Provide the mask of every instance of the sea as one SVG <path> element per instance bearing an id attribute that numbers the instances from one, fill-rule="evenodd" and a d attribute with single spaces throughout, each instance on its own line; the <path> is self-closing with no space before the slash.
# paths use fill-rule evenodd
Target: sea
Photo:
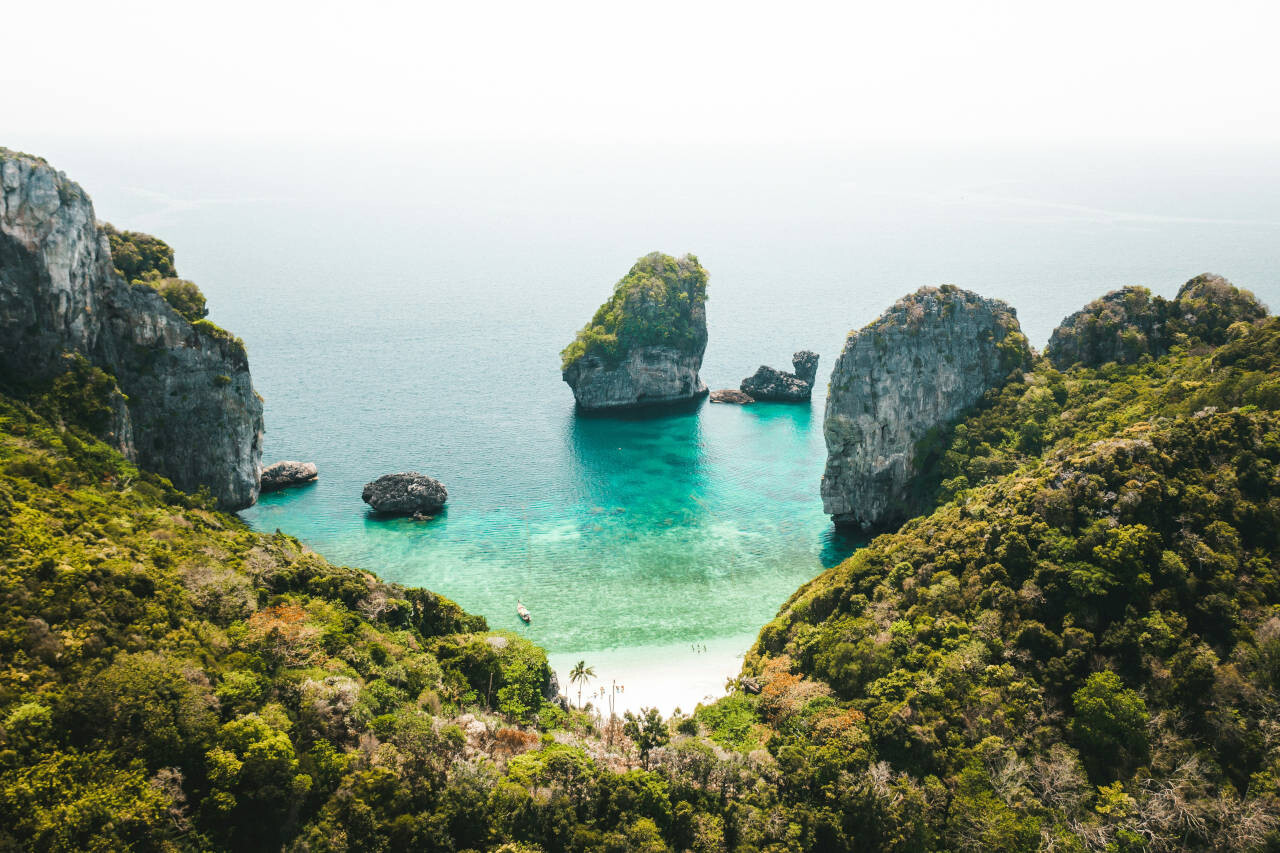
<path id="1" fill-rule="evenodd" d="M 1150 147 L 1024 150 L 996 143 L 957 150 L 915 146 L 682 146 L 351 143 L 335 149 L 312 139 L 263 146 L 217 140 L 0 140 L 42 154 L 83 185 L 104 221 L 160 235 L 176 249 L 178 272 L 205 291 L 213 320 L 243 338 L 266 412 L 264 463 L 293 458 L 318 464 L 316 484 L 265 496 L 240 516 L 256 530 L 287 532 L 334 561 L 372 570 L 388 581 L 427 587 L 544 647 L 569 697 L 568 668 L 582 660 L 597 673 L 581 695 L 599 707 L 685 709 L 721 695 L 761 629 L 798 588 L 866 543 L 835 531 L 822 511 L 818 488 L 825 457 L 822 425 L 826 381 L 847 336 L 919 286 L 952 283 L 1011 303 L 1034 347 L 1041 348 L 1060 319 L 1112 288 L 1140 284 L 1168 297 L 1196 273 L 1215 271 L 1280 307 L 1280 156 L 1266 149 Z M 795 350 L 812 349 L 822 357 L 811 404 L 700 405 L 692 410 L 584 418 L 559 374 L 559 354 L 638 257 L 652 251 L 696 254 L 709 272 L 708 344 L 701 374 L 711 389 L 735 387 L 764 363 L 788 370 Z M 448 508 L 429 522 L 374 517 L 360 499 L 364 483 L 396 471 L 419 471 L 447 484 Z M 517 600 L 533 613 L 529 626 L 516 617 Z"/>

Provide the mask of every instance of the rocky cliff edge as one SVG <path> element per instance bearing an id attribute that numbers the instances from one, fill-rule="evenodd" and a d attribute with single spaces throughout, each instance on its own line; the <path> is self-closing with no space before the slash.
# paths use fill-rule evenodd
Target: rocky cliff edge
<path id="1" fill-rule="evenodd" d="M 115 378 L 118 388 L 109 440 L 139 465 L 168 477 L 180 488 L 192 492 L 205 485 L 227 510 L 251 505 L 257 498 L 263 424 L 261 401 L 253 389 L 243 343 L 207 321 L 187 322 L 151 286 L 127 284 L 114 267 L 107 237 L 96 220 L 92 202 L 80 186 L 39 158 L 0 148 L 0 382 L 18 391 L 37 388 L 65 370 L 67 353 L 78 353 Z"/>

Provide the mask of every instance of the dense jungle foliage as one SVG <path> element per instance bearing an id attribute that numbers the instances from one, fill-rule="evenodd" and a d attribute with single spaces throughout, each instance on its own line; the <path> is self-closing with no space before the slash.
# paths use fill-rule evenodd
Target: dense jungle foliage
<path id="1" fill-rule="evenodd" d="M 562 368 L 566 369 L 584 355 L 596 355 L 609 364 L 616 364 L 632 347 L 651 346 L 667 346 L 681 351 L 701 353 L 707 342 L 704 313 L 708 274 L 693 254 L 677 258 L 655 252 L 640 258 L 627 274 L 616 284 L 612 296 L 596 312 L 592 319 L 577 335 L 574 341 L 562 351 Z"/>
<path id="2" fill-rule="evenodd" d="M 956 849 L 1199 850 L 1278 849 L 1280 841 L 1280 455 L 1280 320 L 1233 325 L 1230 340 L 1215 351 L 1194 337 L 1162 358 L 1060 373 L 1047 363 L 993 395 L 943 439 L 943 506 L 875 542 L 801 589 L 765 629 L 745 669 L 765 684 L 755 707 L 797 805 L 814 810 L 823 846 Z M 815 759 L 823 727 L 837 724 L 846 732 L 838 760 Z M 858 801 L 877 786 L 882 804 L 895 804 L 888 820 Z"/>
<path id="3" fill-rule="evenodd" d="M 1067 318 L 1054 332 L 1046 349 L 1046 357 L 1056 368 L 1065 369 L 1078 365 L 1096 367 L 1108 362 L 1133 363 L 1145 356 L 1159 356 L 1168 352 L 1172 346 L 1193 341 L 1212 346 L 1225 343 L 1231 325 L 1237 322 L 1254 322 L 1266 316 L 1266 310 L 1249 291 L 1236 288 L 1222 276 L 1203 274 L 1185 283 L 1172 301 L 1151 293 L 1147 288 L 1133 286 L 1109 293 Z"/>
<path id="4" fill-rule="evenodd" d="M 81 365 L 31 406 L 0 399 L 0 848 L 53 850 L 212 849 L 523 851 L 1280 850 L 1280 321 L 1231 322 L 1218 347 L 1184 332 L 1163 356 L 1058 371 L 1045 359 L 956 424 L 931 436 L 938 506 L 801 588 L 766 628 L 724 700 L 666 720 L 651 711 L 612 724 L 549 699 L 546 656 L 514 634 L 495 632 L 445 599 L 326 562 L 285 534 L 261 535 L 128 463 L 78 425 L 104 413 L 93 399 L 110 381 Z"/>
<path id="5" fill-rule="evenodd" d="M 332 565 L 287 536 L 254 534 L 233 517 L 212 511 L 212 500 L 178 492 L 159 477 L 140 471 L 80 428 L 58 429 L 24 405 L 0 398 L 0 721 L 0 843 L 9 848 L 84 850 L 164 847 L 168 841 L 184 848 L 275 849 L 350 801 L 352 787 L 404 784 L 397 792 L 410 805 L 442 787 L 444 772 L 468 743 L 457 725 L 432 725 L 463 705 L 501 714 L 520 744 L 524 725 L 563 718 L 564 712 L 543 698 L 550 674 L 543 652 L 515 635 L 487 632 L 484 620 L 431 593 L 382 583 L 368 573 Z M 95 389 L 63 385 L 40 400 L 64 422 L 102 414 L 84 401 Z"/>

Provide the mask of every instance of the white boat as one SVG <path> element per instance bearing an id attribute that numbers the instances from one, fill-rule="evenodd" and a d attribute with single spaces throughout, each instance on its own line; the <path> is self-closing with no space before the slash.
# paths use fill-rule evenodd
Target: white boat
<path id="1" fill-rule="evenodd" d="M 519 617 L 521 619 L 526 623 L 531 623 L 531 615 L 527 608 L 523 604 L 522 602 L 518 601 L 516 610 Z"/>

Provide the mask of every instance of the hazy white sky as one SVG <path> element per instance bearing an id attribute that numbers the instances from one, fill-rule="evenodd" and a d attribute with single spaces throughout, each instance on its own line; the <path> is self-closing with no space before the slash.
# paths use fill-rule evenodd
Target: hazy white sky
<path id="1" fill-rule="evenodd" d="M 519 2 L 217 2 L 11 2 L 0 13 L 0 145 L 52 134 L 80 137 L 162 136 L 300 141 L 315 135 L 361 139 L 740 143 L 833 142 L 1164 142 L 1172 144 L 1280 142 L 1280 66 L 1275 45 L 1280 14 L 1270 2 L 1005 2 L 877 3 Z"/>

